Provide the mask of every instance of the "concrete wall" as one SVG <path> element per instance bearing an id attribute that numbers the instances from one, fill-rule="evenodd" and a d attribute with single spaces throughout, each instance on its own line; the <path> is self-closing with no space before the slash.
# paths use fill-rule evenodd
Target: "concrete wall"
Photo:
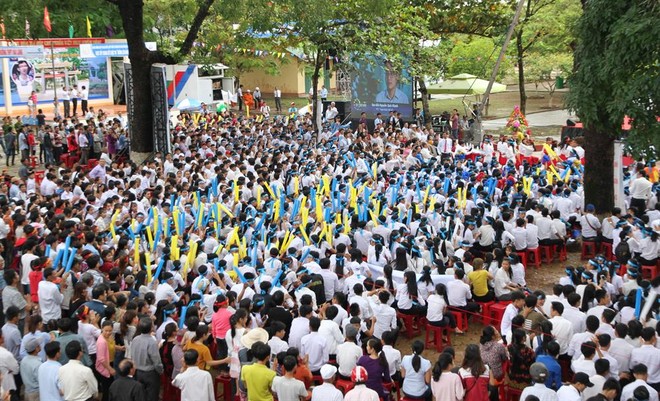
<path id="1" fill-rule="evenodd" d="M 249 89 L 253 91 L 255 87 L 259 87 L 262 93 L 265 98 L 272 98 L 274 90 L 276 86 L 281 90 L 283 96 L 301 96 L 305 95 L 305 85 L 304 64 L 293 60 L 288 63 L 281 65 L 279 74 L 275 75 L 271 75 L 263 71 L 254 71 L 243 74 L 240 78 L 240 84 L 244 85 L 244 89 Z"/>

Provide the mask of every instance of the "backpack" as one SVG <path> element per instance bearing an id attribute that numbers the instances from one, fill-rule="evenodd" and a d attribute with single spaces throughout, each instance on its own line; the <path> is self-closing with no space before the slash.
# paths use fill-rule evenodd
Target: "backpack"
<path id="1" fill-rule="evenodd" d="M 618 262 L 622 264 L 626 264 L 631 257 L 631 253 L 629 245 L 626 240 L 622 240 L 616 247 L 614 253 L 616 258 Z"/>

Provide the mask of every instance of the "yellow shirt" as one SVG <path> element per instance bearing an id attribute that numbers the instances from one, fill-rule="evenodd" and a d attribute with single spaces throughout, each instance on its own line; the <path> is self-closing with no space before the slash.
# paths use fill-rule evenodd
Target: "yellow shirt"
<path id="1" fill-rule="evenodd" d="M 468 273 L 468 278 L 472 284 L 473 288 L 473 294 L 480 297 L 485 296 L 488 292 L 488 271 L 484 270 L 471 271 L 473 272 Z"/>
<path id="2" fill-rule="evenodd" d="M 271 387 L 276 373 L 264 365 L 259 363 L 254 363 L 254 364 L 243 366 L 241 370 L 241 380 L 245 383 L 247 387 L 248 401 L 273 401 L 273 396 L 271 392 Z"/>

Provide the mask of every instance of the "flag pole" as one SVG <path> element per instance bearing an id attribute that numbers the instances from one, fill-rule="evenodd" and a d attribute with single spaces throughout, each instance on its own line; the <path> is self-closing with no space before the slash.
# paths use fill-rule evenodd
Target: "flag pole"
<path id="1" fill-rule="evenodd" d="M 54 49 L 53 42 L 54 41 L 50 40 L 50 44 L 51 50 L 51 64 L 53 77 L 52 78 L 53 82 L 54 100 L 54 117 L 57 117 L 59 113 L 58 106 L 57 86 L 56 83 L 56 74 L 54 58 Z M 48 34 L 49 38 L 50 39 L 50 31 Z"/>

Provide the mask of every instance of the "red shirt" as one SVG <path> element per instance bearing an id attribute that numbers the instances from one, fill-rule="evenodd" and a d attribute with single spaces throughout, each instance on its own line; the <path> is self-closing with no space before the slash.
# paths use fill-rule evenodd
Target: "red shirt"
<path id="1" fill-rule="evenodd" d="M 233 314 L 226 308 L 221 308 L 212 315 L 212 324 L 211 322 L 212 336 L 215 338 L 224 340 L 227 332 L 231 327 L 230 323 L 230 319 Z"/>
<path id="2" fill-rule="evenodd" d="M 42 270 L 32 270 L 29 274 L 29 285 L 31 300 L 34 303 L 38 303 L 38 288 L 39 282 L 42 282 L 43 274 Z"/>

